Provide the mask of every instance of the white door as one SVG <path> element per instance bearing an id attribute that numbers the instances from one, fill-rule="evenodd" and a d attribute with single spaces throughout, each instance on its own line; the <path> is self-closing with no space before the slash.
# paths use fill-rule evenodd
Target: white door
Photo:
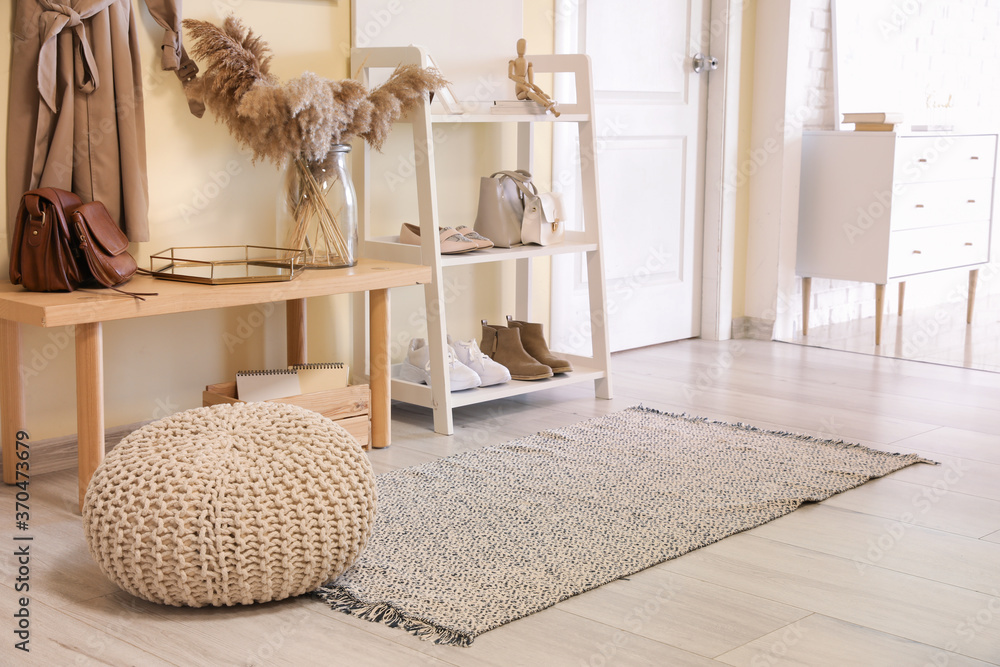
<path id="1" fill-rule="evenodd" d="M 694 74 L 691 56 L 709 51 L 708 36 L 709 0 L 633 0 L 627 3 L 599 0 L 569 2 L 557 1 L 557 52 L 585 52 L 592 58 L 596 110 L 597 160 L 610 344 L 613 351 L 698 336 L 700 324 L 703 191 L 708 73 Z M 585 258 L 574 255 L 553 257 L 552 340 L 556 350 L 589 355 L 591 341 L 580 331 L 589 331 Z M 554 137 L 554 187 L 577 188 L 578 142 L 571 128 L 557 125 Z M 573 95 L 557 80 L 555 99 Z"/>

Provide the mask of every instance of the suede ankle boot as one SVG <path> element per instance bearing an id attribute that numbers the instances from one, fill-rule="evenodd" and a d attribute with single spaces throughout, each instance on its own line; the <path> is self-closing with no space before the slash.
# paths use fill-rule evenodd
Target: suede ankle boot
<path id="1" fill-rule="evenodd" d="M 525 351 L 521 343 L 519 330 L 515 328 L 508 328 L 489 325 L 482 319 L 483 336 L 481 346 L 481 351 L 498 363 L 504 366 L 509 370 L 511 379 L 518 380 L 537 380 L 552 377 L 553 373 L 551 368 L 539 362 Z"/>
<path id="2" fill-rule="evenodd" d="M 507 315 L 508 327 L 520 330 L 520 340 L 526 352 L 538 361 L 550 367 L 554 373 L 565 373 L 573 370 L 570 362 L 555 356 L 549 350 L 545 341 L 541 324 L 513 320 Z"/>

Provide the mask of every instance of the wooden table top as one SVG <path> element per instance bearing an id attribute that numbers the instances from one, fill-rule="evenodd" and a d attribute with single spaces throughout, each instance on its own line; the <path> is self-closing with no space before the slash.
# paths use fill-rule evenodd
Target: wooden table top
<path id="1" fill-rule="evenodd" d="M 137 275 L 121 288 L 134 292 L 156 292 L 158 296 L 150 296 L 144 301 L 103 289 L 81 290 L 69 293 L 50 293 L 30 292 L 7 281 L 0 282 L 0 318 L 41 327 L 52 327 L 255 304 L 382 289 L 428 283 L 431 279 L 431 268 L 426 266 L 360 258 L 355 267 L 336 269 L 307 270 L 291 281 L 222 285 L 209 285 L 181 282 Z"/>

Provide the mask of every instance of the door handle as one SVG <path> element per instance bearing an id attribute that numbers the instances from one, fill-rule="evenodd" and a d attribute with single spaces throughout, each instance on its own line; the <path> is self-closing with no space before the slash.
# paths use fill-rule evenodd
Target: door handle
<path id="1" fill-rule="evenodd" d="M 716 70 L 718 67 L 718 62 L 717 58 L 710 56 L 706 56 L 700 52 L 692 56 L 692 65 L 694 73 L 699 73 L 705 70 Z"/>

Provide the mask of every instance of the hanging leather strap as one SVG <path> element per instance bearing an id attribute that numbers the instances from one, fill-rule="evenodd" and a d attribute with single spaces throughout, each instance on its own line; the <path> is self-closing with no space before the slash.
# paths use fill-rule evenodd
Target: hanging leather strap
<path id="1" fill-rule="evenodd" d="M 128 296 L 141 301 L 145 301 L 145 296 L 158 296 L 158 293 L 131 292 L 114 287 L 109 287 L 107 288 L 102 288 L 102 290 L 108 289 L 124 296 Z M 102 295 L 107 293 L 103 291 L 99 291 L 88 288 L 82 288 L 78 291 Z"/>

